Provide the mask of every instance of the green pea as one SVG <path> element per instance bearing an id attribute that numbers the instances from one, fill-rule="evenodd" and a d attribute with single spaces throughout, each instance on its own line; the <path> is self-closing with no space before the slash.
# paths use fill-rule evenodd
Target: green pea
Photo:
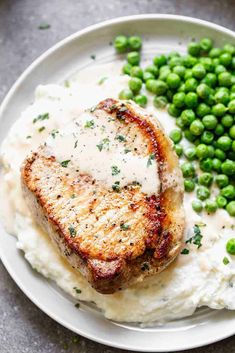
<path id="1" fill-rule="evenodd" d="M 228 199 L 234 199 L 235 195 L 235 187 L 232 185 L 229 185 L 225 186 L 225 187 L 221 189 L 221 195 L 227 198 Z"/>
<path id="2" fill-rule="evenodd" d="M 217 124 L 217 125 L 214 131 L 217 136 L 219 136 L 223 135 L 224 131 L 224 128 L 222 124 Z"/>
<path id="3" fill-rule="evenodd" d="M 232 151 L 235 152 L 235 141 L 233 141 L 232 144 Z"/>
<path id="4" fill-rule="evenodd" d="M 228 151 L 231 148 L 232 142 L 231 138 L 227 136 L 222 136 L 217 140 L 217 144 L 218 148 L 224 151 Z"/>
<path id="5" fill-rule="evenodd" d="M 210 192 L 208 188 L 204 186 L 199 186 L 196 191 L 196 194 L 198 199 L 203 201 L 204 200 L 205 200 L 210 197 Z"/>
<path id="6" fill-rule="evenodd" d="M 215 150 L 213 146 L 212 145 L 208 145 L 210 146 L 207 146 L 208 152 L 208 157 L 213 158 L 215 154 Z M 200 140 L 199 143 L 200 145 Z"/>
<path id="7" fill-rule="evenodd" d="M 196 138 L 196 136 L 192 134 L 190 130 L 189 129 L 185 129 L 184 131 L 184 135 L 187 140 L 191 142 L 195 142 Z"/>
<path id="8" fill-rule="evenodd" d="M 133 51 L 127 54 L 127 59 L 128 63 L 134 66 L 139 65 L 140 59 L 140 55 L 137 51 Z"/>
<path id="9" fill-rule="evenodd" d="M 221 166 L 222 162 L 217 158 L 213 158 L 212 161 L 212 169 L 216 171 L 216 172 L 220 172 L 221 170 Z"/>
<path id="10" fill-rule="evenodd" d="M 230 114 L 235 114 L 235 99 L 231 101 L 230 101 L 228 105 L 228 110 Z"/>
<path id="11" fill-rule="evenodd" d="M 204 144 L 199 144 L 196 148 L 196 154 L 199 159 L 203 159 L 207 157 L 208 157 L 208 147 Z"/>
<path id="12" fill-rule="evenodd" d="M 123 89 L 119 94 L 119 98 L 122 100 L 128 100 L 133 99 L 133 94 L 131 90 L 129 89 Z"/>
<path id="13" fill-rule="evenodd" d="M 195 189 L 195 185 L 194 181 L 189 179 L 185 179 L 184 182 L 184 188 L 186 192 L 191 192 Z"/>
<path id="14" fill-rule="evenodd" d="M 235 98 L 235 92 L 232 92 L 229 97 L 231 99 L 229 100 L 234 100 Z"/>
<path id="15" fill-rule="evenodd" d="M 137 66 L 133 66 L 130 71 L 130 76 L 135 77 L 137 77 L 141 79 L 143 78 L 143 69 L 142 71 L 141 67 Z"/>
<path id="16" fill-rule="evenodd" d="M 218 119 L 213 115 L 205 115 L 202 119 L 203 125 L 204 125 L 206 129 L 210 130 L 214 130 L 216 127 L 218 123 Z"/>
<path id="17" fill-rule="evenodd" d="M 179 92 L 175 94 L 174 93 L 173 100 L 173 104 L 178 108 L 182 108 L 184 105 L 185 93 L 183 92 Z"/>
<path id="18" fill-rule="evenodd" d="M 224 161 L 226 159 L 226 155 L 225 152 L 220 149 L 216 148 L 218 149 L 215 149 L 215 158 L 216 156 L 219 160 Z"/>
<path id="19" fill-rule="evenodd" d="M 196 118 L 194 111 L 190 109 L 188 109 L 184 110 L 181 114 L 181 118 L 184 125 L 184 126 L 188 126 L 191 125 L 191 124 Z"/>
<path id="20" fill-rule="evenodd" d="M 201 142 L 209 145 L 210 144 L 211 144 L 214 138 L 214 134 L 210 131 L 204 131 L 201 136 Z"/>
<path id="21" fill-rule="evenodd" d="M 184 154 L 189 161 L 191 161 L 195 160 L 197 156 L 196 155 L 196 148 L 194 147 L 191 147 L 187 148 L 184 152 Z"/>
<path id="22" fill-rule="evenodd" d="M 180 109 L 179 109 L 173 104 L 169 104 L 168 108 L 168 112 L 171 116 L 175 117 L 179 117 L 180 113 L 181 113 Z"/>
<path id="23" fill-rule="evenodd" d="M 156 66 L 160 67 L 166 64 L 167 63 L 167 59 L 165 55 L 162 55 L 154 57 L 153 61 Z"/>
<path id="24" fill-rule="evenodd" d="M 229 183 L 229 179 L 227 175 L 223 174 L 219 174 L 215 177 L 215 181 L 219 188 L 223 188 L 227 186 Z"/>
<path id="25" fill-rule="evenodd" d="M 202 171 L 209 172 L 211 172 L 212 168 L 212 159 L 210 158 L 204 158 L 206 159 L 202 159 L 199 164 Z"/>
<path id="26" fill-rule="evenodd" d="M 212 108 L 212 113 L 216 116 L 218 117 L 222 117 L 226 112 L 226 107 L 221 103 L 219 103 L 215 105 Z"/>
<path id="27" fill-rule="evenodd" d="M 223 72 L 226 72 L 226 68 L 222 65 L 216 65 L 215 68 L 215 74 L 218 75 Z"/>
<path id="28" fill-rule="evenodd" d="M 229 136 L 233 139 L 235 139 L 235 125 L 233 125 L 229 130 Z"/>
<path id="29" fill-rule="evenodd" d="M 174 148 L 176 153 L 179 157 L 182 156 L 183 152 L 183 149 L 181 145 L 177 144 L 174 146 Z"/>
<path id="30" fill-rule="evenodd" d="M 136 51 L 140 50 L 142 46 L 142 41 L 140 37 L 138 36 L 131 36 L 130 38 L 129 36 L 128 42 L 130 49 Z"/>
<path id="31" fill-rule="evenodd" d="M 211 111 L 211 109 L 208 105 L 204 103 L 200 103 L 197 108 L 196 112 L 198 116 L 202 118 L 203 117 L 206 115 L 209 115 Z"/>
<path id="32" fill-rule="evenodd" d="M 227 174 L 225 175 L 231 176 L 235 174 L 235 162 L 231 160 L 228 159 L 222 163 L 221 167 L 222 173 Z"/>
<path id="33" fill-rule="evenodd" d="M 228 72 L 223 72 L 218 75 L 218 81 L 220 86 L 229 87 L 231 86 L 232 82 L 232 77 L 230 73 Z"/>
<path id="34" fill-rule="evenodd" d="M 233 124 L 234 120 L 232 116 L 233 115 L 227 114 L 223 116 L 221 120 L 222 125 L 227 128 L 230 128 Z"/>
<path id="35" fill-rule="evenodd" d="M 166 95 L 167 99 L 171 102 L 172 102 L 174 94 L 175 93 L 171 90 L 167 90 Z"/>
<path id="36" fill-rule="evenodd" d="M 191 92 L 196 91 L 196 90 L 198 83 L 196 79 L 192 77 L 192 78 L 187 79 L 185 82 L 185 91 L 187 92 Z"/>
<path id="37" fill-rule="evenodd" d="M 191 178 L 195 176 L 195 169 L 192 163 L 188 162 L 184 162 L 181 166 L 181 168 L 183 175 L 186 178 L 190 178 L 191 176 Z"/>
<path id="38" fill-rule="evenodd" d="M 230 98 L 229 97 L 229 93 L 224 90 L 221 89 L 217 91 L 214 97 L 214 98 L 216 102 L 217 103 L 221 103 L 225 105 L 227 105 L 227 102 L 228 104 Z"/>
<path id="39" fill-rule="evenodd" d="M 212 73 L 207 73 L 204 79 L 203 78 L 203 83 L 204 83 L 210 87 L 215 87 L 217 82 L 217 78 L 216 74 Z"/>
<path id="40" fill-rule="evenodd" d="M 178 89 L 178 92 L 185 92 L 185 85 L 183 82 Z"/>
<path id="41" fill-rule="evenodd" d="M 201 48 L 199 44 L 199 43 L 194 42 L 190 42 L 188 45 L 188 53 L 191 55 L 196 57 L 199 56 Z"/>
<path id="42" fill-rule="evenodd" d="M 223 208 L 225 207 L 227 203 L 227 199 L 224 197 L 220 195 L 219 194 L 216 198 L 216 201 L 218 208 Z"/>
<path id="43" fill-rule="evenodd" d="M 235 217 L 235 201 L 232 201 L 228 203 L 226 207 L 226 209 L 230 216 Z M 233 254 L 232 252 L 233 256 L 235 253 L 234 244 L 232 249 L 231 242 L 230 244 L 227 248 L 227 250 L 230 254 L 232 250 Z M 228 250 L 229 248 L 229 252 Z M 228 243 L 227 244 L 228 246 Z"/>
<path id="44" fill-rule="evenodd" d="M 205 205 L 205 210 L 209 213 L 215 213 L 217 209 L 217 205 L 216 201 L 212 200 L 206 200 Z"/>
<path id="45" fill-rule="evenodd" d="M 226 244 L 226 249 L 229 254 L 234 255 L 235 255 L 235 238 L 232 238 L 228 240 Z"/>
<path id="46" fill-rule="evenodd" d="M 133 93 L 137 93 L 141 90 L 142 86 L 142 80 L 136 77 L 134 77 L 130 79 L 128 84 L 129 86 L 129 87 Z"/>
<path id="47" fill-rule="evenodd" d="M 186 70 L 184 66 L 180 65 L 176 65 L 175 67 L 174 65 L 173 72 L 173 73 L 177 74 L 180 78 L 184 78 L 184 77 Z"/>
<path id="48" fill-rule="evenodd" d="M 173 129 L 170 133 L 169 135 L 171 139 L 175 144 L 180 142 L 182 138 L 182 134 L 181 130 L 177 129 Z"/>
<path id="49" fill-rule="evenodd" d="M 229 53 L 225 53 L 221 54 L 219 58 L 221 65 L 224 65 L 225 67 L 229 66 L 232 62 L 232 55 Z"/>
<path id="50" fill-rule="evenodd" d="M 212 58 L 217 58 L 221 55 L 221 51 L 222 52 L 220 48 L 212 48 L 209 53 L 209 56 Z"/>
<path id="51" fill-rule="evenodd" d="M 153 79 L 156 77 L 150 72 L 148 72 L 144 71 L 143 74 L 143 81 L 145 82 L 149 80 Z"/>
<path id="52" fill-rule="evenodd" d="M 204 130 L 204 126 L 202 122 L 200 121 L 202 120 L 196 119 L 190 124 L 190 131 L 193 135 L 198 136 L 202 134 Z"/>
<path id="53" fill-rule="evenodd" d="M 229 44 L 225 44 L 223 48 L 224 51 L 232 55 L 234 55 L 235 53 L 235 48 L 232 44 L 228 43 Z"/>
<path id="54" fill-rule="evenodd" d="M 199 177 L 198 182 L 199 180 L 199 184 L 203 185 L 208 187 L 211 186 L 212 182 L 213 182 L 213 178 L 212 174 L 208 173 L 202 173 Z"/>
<path id="55" fill-rule="evenodd" d="M 146 106 L 148 101 L 147 96 L 143 95 L 138 95 L 134 97 L 134 101 L 139 105 L 142 107 L 145 107 Z"/>
<path id="56" fill-rule="evenodd" d="M 181 118 L 180 117 L 176 119 L 176 125 L 180 128 L 182 129 L 180 130 L 184 130 L 185 128 L 184 124 L 183 123 Z"/>
<path id="57" fill-rule="evenodd" d="M 163 96 L 155 96 L 153 100 L 153 103 L 156 108 L 163 109 L 165 108 L 168 102 L 167 98 Z"/>
<path id="58" fill-rule="evenodd" d="M 157 94 L 159 96 L 163 95 L 167 90 L 167 86 L 165 82 L 160 80 L 148 80 L 146 83 L 146 89 L 151 92 Z"/>
<path id="59" fill-rule="evenodd" d="M 180 57 L 175 56 L 171 58 L 168 62 L 169 65 L 171 69 L 176 66 L 178 66 L 182 64 L 182 58 Z"/>
<path id="60" fill-rule="evenodd" d="M 192 71 L 193 77 L 200 80 L 204 78 L 206 74 L 206 70 L 202 64 L 196 64 L 192 69 Z"/>
<path id="61" fill-rule="evenodd" d="M 145 69 L 146 72 L 149 72 L 156 77 L 158 76 L 159 72 L 159 70 L 157 66 L 155 65 L 148 65 Z"/>
<path id="62" fill-rule="evenodd" d="M 213 43 L 211 39 L 209 38 L 202 38 L 199 44 L 200 44 L 201 49 L 206 52 L 208 52 L 212 49 Z"/>
<path id="63" fill-rule="evenodd" d="M 201 83 L 197 88 L 197 90 L 196 90 L 199 97 L 203 99 L 205 99 L 209 97 L 210 93 L 211 89 L 210 91 L 209 85 L 208 87 L 205 83 Z"/>
<path id="64" fill-rule="evenodd" d="M 198 62 L 197 58 L 194 57 L 190 55 L 187 55 L 183 57 L 183 65 L 188 68 L 190 68 L 194 66 Z"/>
<path id="65" fill-rule="evenodd" d="M 159 79 L 165 82 L 168 76 L 171 72 L 171 71 L 167 65 L 166 69 L 165 67 L 161 67 L 160 70 Z"/>
<path id="66" fill-rule="evenodd" d="M 128 41 L 127 37 L 123 35 L 120 35 L 116 37 L 114 41 L 114 46 L 117 52 L 122 53 L 126 51 L 128 47 Z"/>
<path id="67" fill-rule="evenodd" d="M 189 79 L 193 77 L 192 70 L 192 69 L 187 68 L 185 71 L 184 80 L 187 81 L 185 80 Z"/>
<path id="68" fill-rule="evenodd" d="M 192 202 L 192 206 L 193 210 L 197 213 L 200 213 L 202 211 L 203 207 L 202 202 L 199 200 L 193 200 Z"/>
<path id="69" fill-rule="evenodd" d="M 214 71 L 214 64 L 211 58 L 207 57 L 202 57 L 199 59 L 201 64 L 203 65 L 207 72 L 211 72 Z"/>
<path id="70" fill-rule="evenodd" d="M 185 105 L 189 108 L 193 108 L 197 106 L 198 102 L 198 98 L 197 94 L 193 92 L 190 92 L 186 94 L 185 97 L 184 101 Z"/>
<path id="71" fill-rule="evenodd" d="M 122 70 L 124 74 L 130 75 L 131 69 L 132 69 L 132 65 L 128 63 L 127 63 L 123 66 Z"/>
<path id="72" fill-rule="evenodd" d="M 180 78 L 177 74 L 173 73 L 170 73 L 167 77 L 166 82 L 169 87 L 169 88 L 176 89 L 180 86 L 181 82 Z"/>

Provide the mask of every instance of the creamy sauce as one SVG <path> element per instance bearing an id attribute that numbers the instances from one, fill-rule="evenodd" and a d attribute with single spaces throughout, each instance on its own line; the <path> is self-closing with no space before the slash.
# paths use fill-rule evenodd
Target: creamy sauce
<path id="1" fill-rule="evenodd" d="M 92 113 L 88 111 L 84 113 L 64 130 L 60 132 L 53 133 L 51 137 L 46 141 L 48 153 L 56 157 L 56 160 L 61 163 L 65 162 L 69 170 L 79 168 L 79 172 L 85 173 L 104 183 L 110 190 L 116 181 L 122 187 L 137 181 L 141 186 L 141 190 L 148 195 L 157 194 L 159 190 L 159 185 L 158 170 L 156 160 L 148 156 L 144 157 L 133 154 L 133 150 L 129 149 L 127 143 L 128 135 L 119 133 L 119 124 L 115 124 L 115 119 L 110 115 L 101 111 L 96 111 Z"/>
<path id="2" fill-rule="evenodd" d="M 95 302 L 107 318 L 122 321 L 131 321 L 148 323 L 156 320 L 163 321 L 186 316 L 192 314 L 196 308 L 205 305 L 217 309 L 226 308 L 235 310 L 235 262 L 234 257 L 227 254 L 225 248 L 226 242 L 230 237 L 234 237 L 234 218 L 230 217 L 226 211 L 220 209 L 213 215 L 207 215 L 204 211 L 199 215 L 192 210 L 191 203 L 195 196 L 194 192 L 185 194 L 184 205 L 186 212 L 186 221 L 185 240 L 193 236 L 193 226 L 199 223 L 202 236 L 202 245 L 199 249 L 194 243 L 184 245 L 189 251 L 189 255 L 179 255 L 176 261 L 168 268 L 158 275 L 147 279 L 140 283 L 128 289 L 112 295 L 101 295 L 91 288 L 83 277 L 72 269 L 58 253 L 47 237 L 35 224 L 31 217 L 21 193 L 19 168 L 25 156 L 48 138 L 53 149 L 58 136 L 54 140 L 50 134 L 60 129 L 66 131 L 66 126 L 79 116 L 84 109 L 92 106 L 102 99 L 109 97 L 117 98 L 119 91 L 127 86 L 128 77 L 119 75 L 121 64 L 116 65 L 108 65 L 92 68 L 80 73 L 73 78 L 70 89 L 55 85 L 39 86 L 36 91 L 35 102 L 24 111 L 21 116 L 12 127 L 1 148 L 1 158 L 4 169 L 3 178 L 1 182 L 1 191 L 6 190 L 4 200 L 9 200 L 9 205 L 4 204 L 4 209 L 2 213 L 6 220 L 5 207 L 9 207 L 9 224 L 14 218 L 14 227 L 10 230 L 15 233 L 18 239 L 17 246 L 24 251 L 25 257 L 35 269 L 47 277 L 55 281 L 61 288 L 74 297 L 81 300 Z M 150 103 L 147 109 L 157 116 L 167 132 L 174 128 L 175 119 L 168 116 L 167 112 L 155 110 L 152 104 L 152 98 L 150 94 L 149 99 Z M 135 170 L 135 160 L 131 175 L 123 169 L 124 184 L 133 179 L 133 170 L 141 181 L 143 177 L 141 172 Z M 110 152 L 117 162 L 119 157 L 123 155 L 122 144 L 120 142 L 120 151 L 114 151 L 113 146 Z M 65 155 L 63 150 L 56 155 L 61 161 L 71 155 L 71 149 L 66 150 Z M 32 122 L 38 115 L 48 113 L 51 118 Z M 90 170 L 83 159 L 78 162 L 97 176 L 97 170 Z M 155 179 L 157 166 L 153 165 L 152 170 L 148 169 L 148 181 L 152 178 L 151 173 L 155 170 Z M 152 186 L 145 185 L 143 180 L 143 187 L 146 193 L 151 192 Z M 222 261 L 225 255 L 229 260 L 229 264 L 225 266 Z M 98 83 L 103 76 L 109 76 L 101 85 Z M 100 156 L 99 151 L 92 146 L 93 152 Z M 107 181 L 107 170 L 101 179 Z M 81 289 L 81 293 L 77 294 L 73 287 Z M 109 160 L 108 150 L 104 150 L 106 158 Z M 113 182 L 109 174 L 109 186 Z M 110 138 L 112 143 L 116 143 L 115 139 Z M 77 127 L 82 131 L 84 126 Z M 146 161 L 141 161 L 144 167 Z M 189 144 L 184 140 L 182 144 Z"/>

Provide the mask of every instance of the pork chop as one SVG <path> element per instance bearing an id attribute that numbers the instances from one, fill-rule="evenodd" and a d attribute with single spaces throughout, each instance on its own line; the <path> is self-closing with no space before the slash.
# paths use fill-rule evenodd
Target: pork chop
<path id="1" fill-rule="evenodd" d="M 49 236 L 74 269 L 80 271 L 97 291 L 104 294 L 110 294 L 143 280 L 147 276 L 154 275 L 165 269 L 177 256 L 181 248 L 184 224 L 182 176 L 172 144 L 155 117 L 131 102 L 125 102 L 112 99 L 106 99 L 90 110 L 83 113 L 63 131 L 54 132 L 40 148 L 27 157 L 22 166 L 21 175 L 24 196 L 35 220 Z"/>

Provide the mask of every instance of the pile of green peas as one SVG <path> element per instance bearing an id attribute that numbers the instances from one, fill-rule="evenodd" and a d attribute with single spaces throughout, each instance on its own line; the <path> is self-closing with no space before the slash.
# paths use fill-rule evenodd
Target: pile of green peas
<path id="1" fill-rule="evenodd" d="M 142 92 L 143 87 L 154 96 L 153 103 L 156 108 L 166 108 L 169 114 L 175 118 L 176 128 L 171 131 L 170 136 L 174 144 L 177 155 L 186 159 L 181 167 L 184 178 L 184 186 L 186 192 L 196 191 L 197 199 L 192 202 L 192 206 L 195 212 L 200 212 L 204 209 L 209 213 L 213 213 L 219 208 L 225 208 L 230 215 L 235 217 L 235 46 L 231 44 L 225 44 L 222 48 L 214 47 L 211 38 L 202 38 L 199 42 L 193 41 L 188 44 L 187 55 L 181 55 L 175 51 L 167 55 L 158 55 L 154 57 L 151 64 L 144 68 L 140 67 L 142 41 L 140 37 L 134 36 L 128 38 L 124 36 L 117 36 L 114 42 L 115 49 L 120 53 L 127 53 L 127 62 L 123 67 L 123 73 L 130 76 L 128 87 L 120 92 L 119 98 L 127 100 L 132 99 L 143 108 L 147 105 L 148 99 Z M 220 189 L 217 199 L 211 199 L 211 187 L 216 185 Z M 180 143 L 183 138 L 191 142 L 191 147 L 185 149 Z"/>

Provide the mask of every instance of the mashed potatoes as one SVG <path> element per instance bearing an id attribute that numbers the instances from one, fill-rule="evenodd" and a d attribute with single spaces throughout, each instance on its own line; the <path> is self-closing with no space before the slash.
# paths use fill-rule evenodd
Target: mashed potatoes
<path id="1" fill-rule="evenodd" d="M 5 191 L 14 223 L 13 229 L 9 229 L 9 222 L 5 222 L 9 231 L 17 236 L 17 246 L 24 251 L 25 257 L 36 270 L 46 277 L 52 279 L 65 291 L 80 300 L 95 302 L 107 318 L 119 321 L 134 322 L 143 322 L 162 321 L 186 316 L 192 314 L 196 308 L 204 305 L 217 309 L 226 308 L 235 310 L 235 260 L 226 253 L 225 247 L 226 241 L 234 235 L 234 219 L 230 217 L 226 211 L 219 209 L 215 215 L 197 214 L 192 210 L 191 201 L 195 197 L 193 193 L 185 194 L 184 204 L 186 212 L 186 223 L 185 240 L 195 236 L 195 224 L 200 231 L 202 247 L 198 247 L 193 241 L 184 245 L 189 254 L 181 254 L 173 264 L 162 273 L 128 289 L 111 295 L 102 295 L 93 290 L 84 278 L 72 269 L 59 254 L 46 235 L 34 223 L 22 197 L 20 185 L 20 165 L 28 153 L 36 148 L 50 134 L 54 133 L 76 117 L 82 110 L 95 104 L 100 100 L 109 97 L 117 97 L 119 92 L 127 83 L 127 77 L 119 75 L 119 65 L 93 68 L 79 74 L 71 80 L 69 88 L 56 85 L 39 86 L 36 91 L 35 102 L 26 109 L 12 127 L 1 148 L 1 159 L 4 169 L 1 188 Z M 170 117 L 163 111 L 155 111 L 151 103 L 148 109 L 156 115 L 168 133 L 174 126 L 174 119 Z M 225 265 L 222 260 L 227 255 L 230 264 Z M 39 114 L 42 118 L 34 120 Z M 100 80 L 105 74 L 106 80 Z M 49 119 L 44 116 L 49 112 Z"/>

